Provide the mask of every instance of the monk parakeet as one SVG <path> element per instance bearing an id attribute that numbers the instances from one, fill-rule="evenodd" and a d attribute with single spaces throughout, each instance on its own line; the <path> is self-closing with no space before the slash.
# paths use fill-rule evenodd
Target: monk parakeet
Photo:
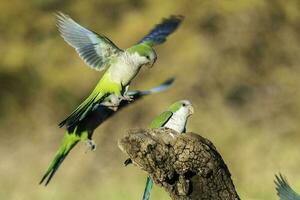
<path id="1" fill-rule="evenodd" d="M 60 12 L 57 16 L 57 25 L 63 39 L 76 50 L 79 55 L 87 65 L 96 70 L 102 70 L 107 69 L 103 76 L 89 96 L 64 120 L 58 125 L 62 128 L 65 124 L 67 128 L 75 125 L 84 119 L 87 114 L 93 110 L 95 105 L 98 104 L 111 94 L 115 94 L 115 96 L 121 96 L 126 99 L 130 97 L 126 93 L 130 83 L 137 74 L 143 65 L 147 65 L 151 67 L 155 62 L 157 57 L 153 47 L 166 41 L 167 36 L 174 32 L 180 24 L 183 18 L 180 16 L 172 16 L 164 20 L 159 24 L 154 27 L 151 31 L 136 44 L 124 50 L 118 48 L 115 44 L 102 34 L 98 34 L 80 25 L 68 16 Z"/>
<path id="2" fill-rule="evenodd" d="M 187 121 L 189 116 L 193 114 L 194 110 L 190 101 L 186 100 L 181 100 L 172 104 L 166 111 L 162 113 L 151 122 L 150 127 L 151 128 L 159 128 L 164 127 L 169 128 L 180 133 L 185 133 Z M 143 196 L 143 200 L 148 200 L 150 197 L 150 193 L 153 186 L 153 182 L 151 178 L 148 175 L 146 182 L 146 184 Z M 131 161 L 127 160 L 126 164 Z"/>
<path id="3" fill-rule="evenodd" d="M 300 200 L 300 196 L 292 189 L 285 178 L 280 174 L 278 175 L 280 176 L 275 175 L 275 181 L 277 193 L 280 199 L 281 200 Z"/>
<path id="4" fill-rule="evenodd" d="M 86 141 L 88 145 L 95 149 L 95 144 L 92 140 L 92 136 L 95 129 L 101 124 L 113 115 L 118 111 L 127 106 L 132 102 L 140 99 L 145 96 L 164 91 L 170 87 L 174 81 L 173 78 L 166 81 L 158 86 L 153 88 L 149 90 L 141 91 L 128 91 L 127 95 L 131 97 L 132 101 L 124 99 L 118 97 L 113 94 L 109 96 L 101 103 L 96 105 L 94 109 L 88 114 L 84 120 L 80 121 L 78 125 L 68 127 L 64 135 L 63 141 L 54 158 L 40 182 L 41 185 L 45 180 L 45 185 L 47 185 L 73 147 L 80 141 Z"/>

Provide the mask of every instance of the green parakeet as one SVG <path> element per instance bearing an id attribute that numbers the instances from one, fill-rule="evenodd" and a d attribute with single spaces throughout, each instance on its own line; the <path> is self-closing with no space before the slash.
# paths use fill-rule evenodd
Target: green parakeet
<path id="1" fill-rule="evenodd" d="M 278 175 L 280 176 L 275 175 L 275 181 L 277 193 L 280 199 L 281 200 L 300 200 L 300 196 L 292 189 L 285 178 L 280 174 Z"/>
<path id="2" fill-rule="evenodd" d="M 182 100 L 174 103 L 165 111 L 162 113 L 151 122 L 150 127 L 151 128 L 157 128 L 164 127 L 169 128 L 180 133 L 185 133 L 187 121 L 189 116 L 193 114 L 194 110 L 190 101 L 186 100 Z M 152 179 L 148 176 L 147 178 L 143 196 L 143 200 L 149 200 L 152 187 L 153 187 L 153 183 Z"/>
<path id="3" fill-rule="evenodd" d="M 63 141 L 54 158 L 40 182 L 41 185 L 45 181 L 46 186 L 50 181 L 64 160 L 72 149 L 79 141 L 84 141 L 94 149 L 96 144 L 92 140 L 92 136 L 95 129 L 101 124 L 116 113 L 118 111 L 132 104 L 132 102 L 140 99 L 145 96 L 164 91 L 168 89 L 173 83 L 174 79 L 173 78 L 167 80 L 163 83 L 158 86 L 153 88 L 149 90 L 141 91 L 128 91 L 127 95 L 131 97 L 132 101 L 120 98 L 112 94 L 105 99 L 102 103 L 96 105 L 90 113 L 84 120 L 80 121 L 78 125 L 68 127 L 64 135 Z"/>
<path id="4" fill-rule="evenodd" d="M 157 57 L 153 47 L 166 41 L 167 36 L 174 32 L 180 24 L 183 18 L 180 16 L 172 16 L 164 20 L 153 28 L 147 35 L 136 44 L 124 50 L 118 48 L 115 44 L 102 34 L 98 34 L 80 25 L 68 16 L 61 13 L 57 14 L 58 28 L 65 41 L 76 50 L 79 55 L 87 65 L 96 70 L 102 70 L 107 69 L 103 76 L 89 96 L 64 120 L 58 125 L 62 128 L 65 124 L 67 128 L 76 125 L 85 118 L 88 113 L 92 111 L 93 107 L 103 101 L 108 95 L 113 94 L 117 96 L 121 96 L 126 99 L 130 97 L 126 93 L 130 83 L 137 74 L 142 66 L 146 65 L 151 66 L 155 63 Z"/>

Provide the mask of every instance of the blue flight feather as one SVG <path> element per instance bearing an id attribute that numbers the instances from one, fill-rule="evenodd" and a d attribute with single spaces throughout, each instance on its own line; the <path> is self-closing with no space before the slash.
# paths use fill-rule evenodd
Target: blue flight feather
<path id="1" fill-rule="evenodd" d="M 183 20 L 183 16 L 177 16 L 173 15 L 168 18 L 162 20 L 162 22 L 154 27 L 139 43 L 146 43 L 151 45 L 160 44 L 166 41 L 167 36 L 168 36 L 176 30 L 182 21 Z"/>
<path id="2" fill-rule="evenodd" d="M 159 85 L 155 87 L 148 90 L 136 91 L 128 91 L 127 94 L 129 96 L 134 96 L 138 94 L 139 96 L 143 96 L 152 94 L 164 91 L 168 89 L 172 85 L 175 80 L 175 78 L 170 78 Z"/>
<path id="3" fill-rule="evenodd" d="M 278 175 L 280 176 L 275 175 L 275 181 L 277 193 L 280 198 L 280 200 L 300 200 L 300 196 L 292 189 L 285 178 L 280 174 Z"/>

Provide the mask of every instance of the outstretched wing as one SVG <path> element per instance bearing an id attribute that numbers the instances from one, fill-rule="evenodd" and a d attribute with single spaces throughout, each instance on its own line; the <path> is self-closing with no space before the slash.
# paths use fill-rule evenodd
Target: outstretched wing
<path id="1" fill-rule="evenodd" d="M 151 46 L 153 46 L 165 42 L 167 37 L 176 30 L 181 23 L 184 17 L 183 16 L 179 16 L 173 15 L 168 18 L 163 19 L 161 23 L 156 25 L 143 39 L 142 39 L 137 43 L 145 43 Z"/>
<path id="2" fill-rule="evenodd" d="M 162 92 L 170 88 L 173 83 L 175 80 L 175 78 L 171 78 L 169 79 L 168 79 L 159 85 L 148 90 L 144 90 L 138 91 L 140 90 L 129 91 L 126 93 L 127 95 L 132 97 L 135 100 L 143 96 L 152 94 Z"/>
<path id="3" fill-rule="evenodd" d="M 118 48 L 115 44 L 106 37 L 104 35 L 98 34 L 83 27 L 77 23 L 72 19 L 68 16 L 62 13 L 59 13 L 56 15 L 57 19 L 57 25 L 61 35 L 68 44 L 74 48 L 75 48 L 79 55 L 84 61 L 87 64 L 92 68 L 99 71 L 105 69 L 107 65 L 111 61 L 112 57 L 117 57 L 122 50 Z"/>
<path id="4" fill-rule="evenodd" d="M 300 196 L 292 189 L 285 178 L 280 174 L 278 175 L 280 176 L 275 175 L 275 181 L 277 193 L 280 198 L 280 200 L 300 200 Z"/>

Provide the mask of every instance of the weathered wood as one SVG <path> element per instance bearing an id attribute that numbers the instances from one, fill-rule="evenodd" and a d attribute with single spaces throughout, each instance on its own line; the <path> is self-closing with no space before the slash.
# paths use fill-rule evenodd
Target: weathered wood
<path id="1" fill-rule="evenodd" d="M 169 129 L 164 128 L 160 129 L 138 129 L 130 130 L 128 134 L 123 138 L 119 140 L 119 148 L 128 155 L 135 165 L 148 173 L 155 183 L 165 188 L 173 200 L 240 200 L 233 183 L 231 179 L 231 175 L 221 156 L 211 142 L 197 134 L 193 133 L 179 134 Z"/>

